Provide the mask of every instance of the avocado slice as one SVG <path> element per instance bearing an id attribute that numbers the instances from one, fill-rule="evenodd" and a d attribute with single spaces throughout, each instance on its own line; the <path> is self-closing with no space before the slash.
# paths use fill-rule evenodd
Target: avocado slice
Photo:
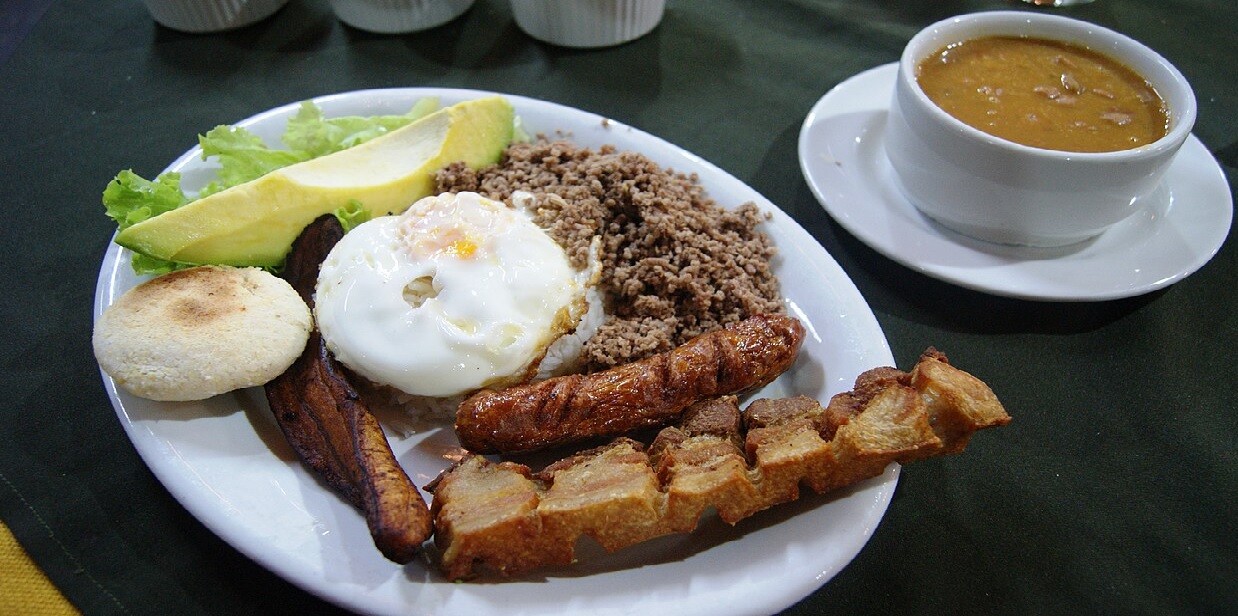
<path id="1" fill-rule="evenodd" d="M 160 259 L 185 263 L 245 266 L 276 266 L 282 263 L 294 239 L 311 221 L 356 200 L 374 216 L 401 212 L 418 199 L 430 195 L 434 188 L 434 172 L 448 164 L 461 161 L 474 168 L 497 162 L 512 138 L 514 111 L 509 101 L 497 96 L 462 102 L 435 112 L 387 134 L 345 150 L 279 169 L 256 179 L 213 194 L 124 229 L 114 239 L 122 247 Z"/>

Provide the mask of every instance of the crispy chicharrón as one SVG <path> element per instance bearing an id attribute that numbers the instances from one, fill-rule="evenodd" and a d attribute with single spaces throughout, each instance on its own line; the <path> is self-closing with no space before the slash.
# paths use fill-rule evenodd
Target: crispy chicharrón
<path id="1" fill-rule="evenodd" d="M 479 455 L 468 455 L 434 481 L 432 511 L 443 573 L 451 579 L 464 579 L 488 572 L 508 576 L 540 567 L 572 563 L 577 539 L 588 535 L 609 552 L 666 534 L 692 532 L 706 509 L 712 506 L 723 521 L 733 524 L 763 509 L 798 498 L 801 484 L 821 494 L 881 474 L 887 465 L 960 452 L 976 430 L 1008 424 L 1010 417 L 986 383 L 950 365 L 944 356 L 930 348 L 909 373 L 882 367 L 861 374 L 853 390 L 834 396 L 826 407 L 806 397 L 751 402 L 741 414 L 735 397 L 716 398 L 695 405 L 677 426 L 663 429 L 649 446 L 627 438 L 561 460 L 536 473 L 516 462 L 492 462 Z"/>

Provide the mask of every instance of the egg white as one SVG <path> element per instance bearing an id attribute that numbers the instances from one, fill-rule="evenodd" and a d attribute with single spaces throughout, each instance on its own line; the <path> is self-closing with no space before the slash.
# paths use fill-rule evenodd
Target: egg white
<path id="1" fill-rule="evenodd" d="M 320 268 L 315 297 L 315 321 L 328 347 L 339 361 L 364 377 L 412 395 L 445 397 L 525 380 L 532 376 L 550 344 L 574 328 L 586 310 L 585 292 L 596 275 L 575 271 L 563 249 L 521 212 L 474 193 L 442 194 L 422 199 L 400 215 L 380 217 L 355 227 L 334 247 Z"/>

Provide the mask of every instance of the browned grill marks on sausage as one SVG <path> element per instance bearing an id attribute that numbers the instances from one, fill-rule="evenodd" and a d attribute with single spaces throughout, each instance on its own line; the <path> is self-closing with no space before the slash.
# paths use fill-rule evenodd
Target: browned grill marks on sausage
<path id="1" fill-rule="evenodd" d="M 707 397 L 748 392 L 770 383 L 794 363 L 804 336 L 804 327 L 797 319 L 784 315 L 758 315 L 693 339 L 676 349 L 625 365 L 586 375 L 571 375 L 499 390 L 485 390 L 466 399 L 458 408 L 455 429 L 463 447 L 479 453 L 520 452 L 614 436 L 640 428 L 663 425 L 676 419 L 688 405 Z"/>

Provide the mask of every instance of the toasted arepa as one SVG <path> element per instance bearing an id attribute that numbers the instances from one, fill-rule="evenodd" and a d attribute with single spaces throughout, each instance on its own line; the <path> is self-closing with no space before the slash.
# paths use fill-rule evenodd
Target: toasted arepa
<path id="1" fill-rule="evenodd" d="M 237 389 L 264 384 L 286 370 L 304 350 L 312 325 L 310 310 L 296 291 L 285 281 L 259 268 L 201 266 L 169 273 L 147 281 L 126 292 L 98 318 L 93 328 L 93 349 L 101 368 L 122 388 L 139 397 L 163 401 L 199 400 Z"/>

